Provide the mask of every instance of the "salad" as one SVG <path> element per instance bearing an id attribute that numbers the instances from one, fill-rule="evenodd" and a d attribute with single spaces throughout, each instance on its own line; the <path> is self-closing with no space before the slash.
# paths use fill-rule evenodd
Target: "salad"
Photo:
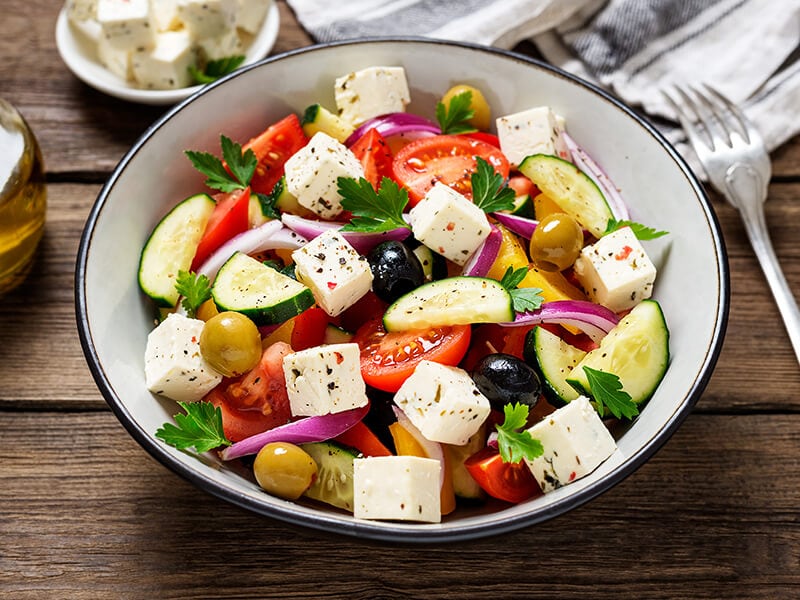
<path id="1" fill-rule="evenodd" d="M 636 418 L 661 381 L 669 361 L 669 332 L 659 303 L 651 297 L 657 272 L 642 243 L 667 233 L 632 221 L 620 193 L 599 166 L 569 135 L 565 120 L 545 105 L 493 119 L 481 90 L 464 84 L 451 88 L 435 106 L 436 122 L 405 111 L 411 96 L 402 67 L 372 67 L 338 77 L 334 83 L 336 107 L 309 106 L 302 115 L 289 114 L 241 146 L 221 134 L 221 155 L 186 150 L 187 157 L 206 177 L 208 189 L 180 201 L 156 226 L 141 253 L 138 285 L 162 311 L 145 349 L 145 381 L 149 391 L 175 400 L 182 411 L 154 433 L 163 443 L 246 463 L 264 492 L 286 499 L 324 503 L 362 519 L 438 522 L 461 504 L 488 502 L 519 503 L 587 476 L 617 450 L 609 425 Z"/>

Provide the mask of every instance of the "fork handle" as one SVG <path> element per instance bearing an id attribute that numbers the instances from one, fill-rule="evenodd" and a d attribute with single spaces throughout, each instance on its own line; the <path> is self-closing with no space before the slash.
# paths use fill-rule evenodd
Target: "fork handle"
<path id="1" fill-rule="evenodd" d="M 732 198 L 734 205 L 738 207 L 748 236 L 751 244 L 772 292 L 784 323 L 797 359 L 800 363 L 800 311 L 780 266 L 772 245 L 766 224 L 763 202 L 745 202 L 740 198 Z M 729 187 L 728 191 L 734 196 L 739 192 Z"/>

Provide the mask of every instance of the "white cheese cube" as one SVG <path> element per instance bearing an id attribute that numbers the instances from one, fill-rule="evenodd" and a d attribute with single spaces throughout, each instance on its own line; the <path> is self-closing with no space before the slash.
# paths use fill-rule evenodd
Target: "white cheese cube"
<path id="1" fill-rule="evenodd" d="M 338 192 L 338 185 L 337 181 L 339 177 L 349 177 L 357 179 L 364 176 L 363 167 L 349 149 L 332 137 L 322 132 L 318 132 L 311 139 L 309 143 L 289 158 L 284 165 L 287 190 L 298 199 L 300 205 L 312 211 L 324 219 L 333 219 L 342 212 L 341 196 Z"/>
<path id="2" fill-rule="evenodd" d="M 394 112 L 404 112 L 406 106 L 410 101 L 410 94 L 404 69 L 400 67 L 370 67 L 337 78 L 335 82 L 335 100 L 340 116 L 356 126 L 374 117 Z"/>
<path id="3" fill-rule="evenodd" d="M 156 35 L 156 46 L 151 50 L 135 51 L 132 58 L 132 69 L 134 77 L 141 87 L 149 89 L 174 89 L 188 87 L 192 82 L 188 68 L 196 63 L 196 54 L 189 35 L 185 30 L 164 32 Z"/>
<path id="4" fill-rule="evenodd" d="M 255 34 L 259 32 L 263 24 L 268 11 L 271 8 L 272 0 L 238 0 L 237 27 L 251 34 Z"/>
<path id="5" fill-rule="evenodd" d="M 404 520 L 437 523 L 441 521 L 440 482 L 441 462 L 435 459 L 411 456 L 362 457 L 354 460 L 354 517 L 360 519 Z"/>
<path id="6" fill-rule="evenodd" d="M 330 414 L 365 406 L 368 402 L 365 385 L 360 369 L 360 351 L 357 343 L 344 343 L 315 347 L 289 354 L 283 358 L 283 368 L 292 416 L 313 416 Z"/>
<path id="7" fill-rule="evenodd" d="M 203 321 L 189 318 L 180 314 L 172 313 L 148 335 L 145 353 L 145 376 L 147 389 L 155 393 L 182 402 L 195 402 L 201 399 L 222 381 L 222 375 L 215 371 L 201 355 L 199 341 L 204 325 Z"/>
<path id="8" fill-rule="evenodd" d="M 123 50 L 132 50 L 144 49 L 152 47 L 155 41 L 155 27 L 151 21 L 149 0 L 98 0 L 96 12 L 98 22 L 102 29 L 102 34 L 113 47 Z"/>
<path id="9" fill-rule="evenodd" d="M 98 61 L 110 71 L 125 81 L 133 79 L 132 66 L 132 52 L 129 50 L 121 50 L 112 46 L 105 37 L 98 38 L 97 47 Z"/>
<path id="10" fill-rule="evenodd" d="M 310 288 L 318 304 L 329 315 L 336 316 L 354 304 L 371 289 L 372 273 L 366 258 L 362 256 L 335 230 L 329 230 L 317 237 L 307 244 L 292 253 L 297 279 Z"/>
<path id="11" fill-rule="evenodd" d="M 151 15 L 152 21 L 155 26 L 157 31 L 160 32 L 179 29 L 182 25 L 178 13 L 177 0 L 151 0 Z"/>
<path id="12" fill-rule="evenodd" d="M 656 275 L 656 268 L 647 255 L 641 243 L 629 227 L 623 227 L 603 237 L 594 244 L 584 248 L 574 264 L 574 271 L 582 286 L 591 300 L 608 308 L 615 312 L 626 310 L 651 296 Z"/>
<path id="13" fill-rule="evenodd" d="M 427 247 L 459 265 L 464 265 L 490 233 L 490 225 L 485 213 L 460 193 L 441 183 L 437 182 L 424 197 L 409 213 L 414 236 Z"/>
<path id="14" fill-rule="evenodd" d="M 65 7 L 66 7 L 66 13 L 69 19 L 74 22 L 81 22 L 96 18 L 97 0 L 67 0 Z"/>
<path id="15" fill-rule="evenodd" d="M 236 29 L 231 29 L 221 35 L 211 38 L 205 38 L 197 41 L 197 45 L 205 58 L 209 61 L 244 54 L 244 50 L 243 43 Z"/>
<path id="16" fill-rule="evenodd" d="M 531 436 L 540 441 L 543 447 L 543 454 L 532 460 L 525 459 L 535 478 L 544 492 L 549 492 L 584 476 L 592 472 L 616 450 L 616 444 L 612 436 L 593 407 L 585 396 L 581 396 L 546 417 L 541 421 L 528 429 Z"/>
<path id="17" fill-rule="evenodd" d="M 237 0 L 177 0 L 178 16 L 190 33 L 194 40 L 218 36 L 236 27 L 238 5 Z"/>
<path id="18" fill-rule="evenodd" d="M 513 166 L 518 166 L 527 156 L 539 153 L 558 156 L 570 160 L 570 153 L 562 137 L 564 120 L 557 115 L 547 106 L 542 106 L 498 118 L 496 123 L 501 149 Z"/>
<path id="19" fill-rule="evenodd" d="M 394 401 L 426 439 L 437 442 L 459 445 L 465 444 L 472 435 L 476 433 L 490 413 L 490 402 L 477 388 L 467 372 L 458 368 L 424 360 L 419 363 L 414 372 L 402 385 L 395 395 Z"/>

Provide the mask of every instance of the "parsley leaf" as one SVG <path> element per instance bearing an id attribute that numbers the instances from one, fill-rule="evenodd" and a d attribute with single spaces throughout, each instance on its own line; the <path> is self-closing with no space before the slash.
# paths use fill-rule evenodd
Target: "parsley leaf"
<path id="1" fill-rule="evenodd" d="M 512 266 L 509 266 L 500 281 L 500 283 L 509 293 L 512 299 L 513 307 L 515 312 L 520 313 L 528 312 L 540 308 L 544 300 L 541 294 L 542 289 L 538 288 L 519 288 L 517 287 L 527 275 L 529 268 L 526 266 L 515 270 Z"/>
<path id="2" fill-rule="evenodd" d="M 155 436 L 170 445 L 182 450 L 193 447 L 199 452 L 204 452 L 220 446 L 229 446 L 232 442 L 226 438 L 223 430 L 221 409 L 208 402 L 200 402 L 188 403 L 178 402 L 179 405 L 187 414 L 176 414 L 174 418 L 177 426 L 171 423 L 166 423 L 156 431 Z"/>
<path id="3" fill-rule="evenodd" d="M 600 416 L 604 416 L 604 406 L 617 418 L 632 418 L 639 414 L 638 408 L 629 394 L 622 389 L 622 385 L 618 376 L 614 374 L 584 366 L 583 369 L 586 374 L 591 394 L 596 404 L 597 410 Z"/>
<path id="4" fill-rule="evenodd" d="M 243 55 L 235 55 L 215 60 L 209 61 L 203 70 L 199 69 L 194 65 L 189 66 L 189 71 L 193 81 L 196 84 L 205 84 L 210 83 L 232 72 L 240 66 L 244 61 L 246 57 Z"/>
<path id="5" fill-rule="evenodd" d="M 482 157 L 476 157 L 476 171 L 471 176 L 473 196 L 473 203 L 487 213 L 503 210 L 510 210 L 514 208 L 515 192 L 506 185 L 502 176 Z"/>
<path id="6" fill-rule="evenodd" d="M 504 406 L 504 421 L 502 425 L 496 425 L 498 436 L 498 449 L 502 458 L 503 462 L 517 463 L 524 458 L 531 460 L 539 456 L 544 452 L 541 442 L 533 438 L 528 430 L 516 431 L 526 426 L 528 416 L 528 406 L 520 403 L 513 405 L 509 403 Z"/>
<path id="7" fill-rule="evenodd" d="M 408 193 L 396 183 L 387 177 L 383 177 L 377 193 L 369 181 L 362 177 L 357 180 L 349 177 L 338 177 L 338 192 L 342 197 L 341 204 L 344 209 L 350 211 L 353 215 L 352 221 L 343 227 L 341 231 L 382 232 L 401 227 L 409 228 L 402 215 L 404 209 L 408 202 Z"/>
<path id="8" fill-rule="evenodd" d="M 176 279 L 175 288 L 178 293 L 183 296 L 181 304 L 189 316 L 193 318 L 196 316 L 197 309 L 205 302 L 211 298 L 211 292 L 210 281 L 207 276 L 202 274 L 198 275 L 194 273 L 180 270 Z"/>
<path id="9" fill-rule="evenodd" d="M 222 135 L 221 140 L 222 152 L 226 165 L 217 157 L 209 153 L 187 150 L 185 153 L 196 169 L 208 177 L 205 183 L 208 187 L 228 193 L 238 189 L 244 189 L 248 186 L 257 166 L 258 160 L 253 151 L 249 149 L 243 153 L 241 146 Z"/>
<path id="10" fill-rule="evenodd" d="M 631 228 L 634 234 L 638 239 L 643 241 L 656 239 L 665 235 L 669 235 L 667 231 L 659 231 L 639 223 L 628 220 L 617 220 L 613 218 L 608 221 L 604 235 L 611 233 L 623 227 L 627 226 Z"/>
<path id="11" fill-rule="evenodd" d="M 274 194 L 275 190 L 278 186 L 277 183 L 274 189 L 273 187 L 273 192 L 269 194 L 253 193 L 259 204 L 263 216 L 269 219 L 280 219 L 281 212 L 277 207 L 276 202 L 280 194 Z"/>
<path id="12" fill-rule="evenodd" d="M 436 110 L 436 117 L 441 129 L 441 134 L 454 134 L 469 133 L 477 131 L 475 127 L 468 123 L 469 119 L 473 118 L 475 114 L 474 110 L 470 108 L 472 101 L 472 92 L 467 90 L 452 97 L 449 102 L 448 106 L 441 102 L 437 103 Z"/>

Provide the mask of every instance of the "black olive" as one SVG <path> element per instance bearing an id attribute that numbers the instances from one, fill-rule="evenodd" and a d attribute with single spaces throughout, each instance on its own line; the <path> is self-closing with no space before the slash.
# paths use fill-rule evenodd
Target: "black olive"
<path id="1" fill-rule="evenodd" d="M 478 388 L 489 400 L 493 408 L 503 411 L 503 406 L 509 403 L 521 403 L 533 407 L 537 402 L 542 391 L 541 381 L 535 371 L 523 361 L 512 355 L 499 353 L 489 355 L 482 359 L 475 367 L 470 375 Z"/>
<path id="2" fill-rule="evenodd" d="M 398 241 L 387 241 L 378 245 L 369 253 L 367 257 L 373 276 L 372 288 L 375 294 L 383 300 L 390 303 L 420 286 L 424 281 L 424 271 L 418 258 L 406 245 Z"/>

